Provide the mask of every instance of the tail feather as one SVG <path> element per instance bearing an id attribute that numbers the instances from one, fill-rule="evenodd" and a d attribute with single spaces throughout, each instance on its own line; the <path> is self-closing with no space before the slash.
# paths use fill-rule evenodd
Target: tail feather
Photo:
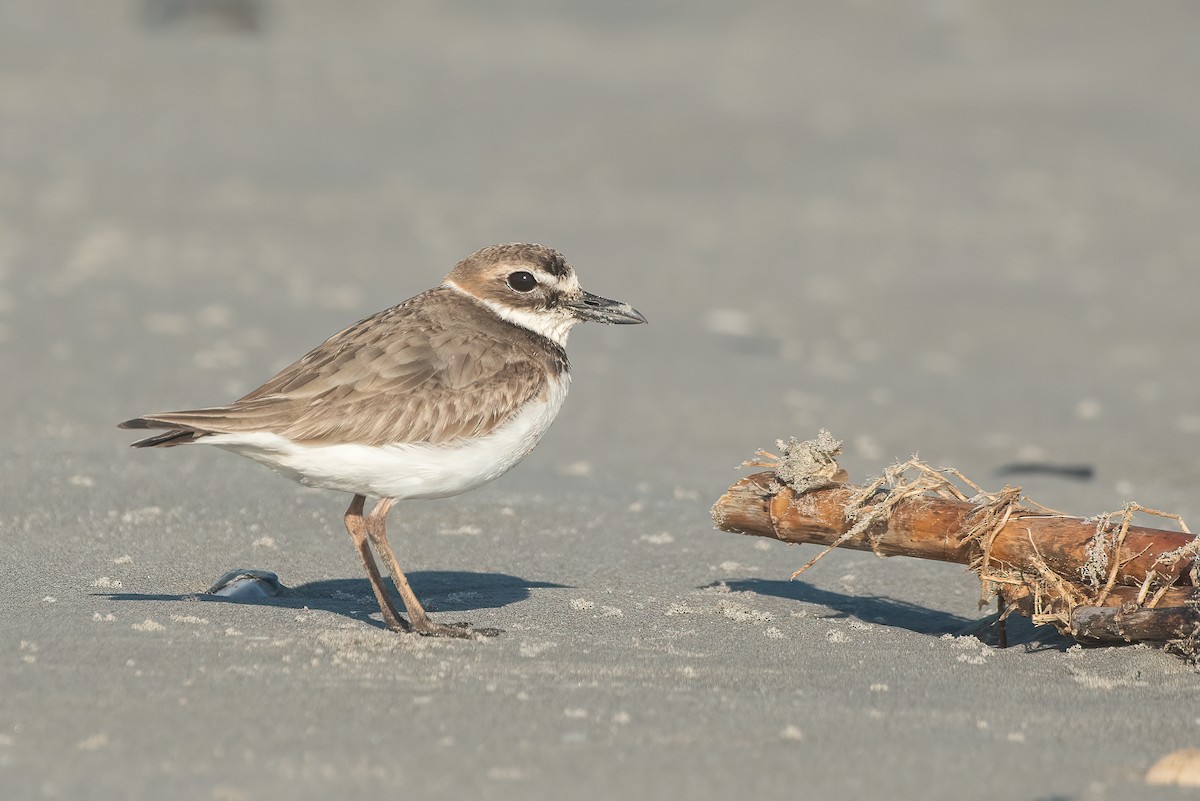
<path id="1" fill-rule="evenodd" d="M 130 446 L 135 448 L 158 447 L 170 447 L 190 443 L 210 433 L 193 427 L 183 428 L 167 421 L 144 417 L 131 419 L 118 424 L 118 428 L 125 429 L 166 429 L 163 433 L 133 442 Z"/>
<path id="2" fill-rule="evenodd" d="M 167 447 L 189 443 L 211 434 L 232 433 L 259 428 L 265 420 L 277 411 L 278 397 L 256 399 L 226 406 L 147 415 L 122 422 L 117 427 L 124 429 L 163 429 L 166 433 L 134 442 L 131 446 L 137 448 L 163 446 Z"/>
<path id="3" fill-rule="evenodd" d="M 135 448 L 162 447 L 172 447 L 193 442 L 206 435 L 200 432 L 177 430 L 173 430 L 166 433 L 143 439 L 131 443 L 131 447 Z"/>

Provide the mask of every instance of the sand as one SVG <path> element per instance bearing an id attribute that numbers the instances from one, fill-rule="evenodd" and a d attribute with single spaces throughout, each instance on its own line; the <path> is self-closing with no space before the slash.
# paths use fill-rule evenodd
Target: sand
<path id="1" fill-rule="evenodd" d="M 1094 515 L 1133 499 L 1199 521 L 1200 382 L 1195 372 L 1200 286 L 1197 7 L 1189 4 L 668 4 L 204 2 L 54 3 L 14 0 L 0 9 L 0 513 L 0 796 L 6 799 L 647 798 L 1069 799 L 1178 798 L 1141 780 L 1159 756 L 1200 743 L 1199 675 L 1178 659 L 1148 648 L 1080 649 L 1050 631 L 1017 624 L 1008 650 L 959 634 L 980 619 L 974 578 L 958 567 L 835 552 L 793 583 L 787 577 L 817 551 L 714 531 L 707 510 L 758 448 L 828 428 L 847 441 L 842 464 L 858 479 L 915 452 L 993 485 L 1019 481 L 1042 503 Z M 591 291 L 633 303 L 650 326 L 577 329 L 569 346 L 576 380 L 561 416 L 536 452 L 505 478 L 459 499 L 401 504 L 392 515 L 393 543 L 436 618 L 504 629 L 487 642 L 446 642 L 386 633 L 340 519 L 347 497 L 301 488 L 229 454 L 201 448 L 134 453 L 114 423 L 137 414 L 230 400 L 342 326 L 435 284 L 457 259 L 486 243 L 541 240 L 564 250 Z M 289 591 L 240 604 L 195 597 L 234 569 L 273 571 Z M 1015 463 L 1084 466 L 1087 470 L 1003 473 Z"/>

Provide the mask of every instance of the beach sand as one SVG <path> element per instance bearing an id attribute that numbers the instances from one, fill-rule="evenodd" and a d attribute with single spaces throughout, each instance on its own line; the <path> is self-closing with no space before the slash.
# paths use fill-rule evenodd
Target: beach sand
<path id="1" fill-rule="evenodd" d="M 1018 620 L 1006 651 L 961 633 L 983 618 L 976 580 L 962 567 L 836 552 L 793 583 L 787 577 L 817 550 L 714 531 L 707 510 L 758 448 L 827 428 L 847 443 L 843 464 L 858 481 L 915 452 L 995 488 L 1019 480 L 1039 502 L 1086 516 L 1135 500 L 1198 521 L 1200 218 L 1199 6 L 1188 4 L 666 4 L 205 2 L 57 3 L 11 0 L 0 11 L 0 543 L 0 797 L 83 799 L 569 798 L 1100 799 L 1181 797 L 1141 781 L 1160 755 L 1200 744 L 1199 675 L 1180 659 L 1146 647 L 1086 649 Z M 302 488 L 232 455 L 201 447 L 133 453 L 115 423 L 138 414 L 224 402 L 246 391 L 341 327 L 436 284 L 459 257 L 495 241 L 542 241 L 564 251 L 590 291 L 633 303 L 651 322 L 639 328 L 580 327 L 571 337 L 574 385 L 558 422 L 526 462 L 490 486 L 453 500 L 403 503 L 391 514 L 392 543 L 436 618 L 504 629 L 490 641 L 451 642 L 387 634 L 340 519 L 348 498 Z M 257 603 L 195 599 L 221 574 L 239 567 L 274 571 L 289 591 Z M 1091 467 L 1093 478 L 1000 472 L 1016 462 Z"/>

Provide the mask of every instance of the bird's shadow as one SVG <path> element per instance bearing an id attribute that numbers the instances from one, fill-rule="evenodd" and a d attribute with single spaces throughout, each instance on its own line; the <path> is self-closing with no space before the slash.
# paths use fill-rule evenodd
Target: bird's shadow
<path id="1" fill-rule="evenodd" d="M 880 595 L 852 595 L 821 589 L 803 581 L 789 580 L 741 579 L 724 582 L 730 589 L 789 599 L 826 607 L 833 611 L 829 617 L 852 618 L 880 625 L 899 628 L 931 636 L 972 634 L 984 642 L 997 643 L 997 627 L 987 617 L 969 618 Z M 1035 626 L 1026 618 L 1013 614 L 1006 620 L 1008 645 L 1021 645 L 1027 650 L 1063 650 L 1075 643 L 1046 626 Z"/>
<path id="2" fill-rule="evenodd" d="M 184 601 L 217 602 L 327 611 L 378 626 L 384 625 L 370 616 L 379 612 L 369 581 L 365 579 L 331 579 L 309 582 L 291 588 L 280 583 L 276 595 L 229 597 L 205 593 L 159 594 L 135 593 L 107 593 L 103 596 L 116 601 Z M 568 587 L 558 583 L 530 580 L 507 574 L 464 571 L 418 571 L 407 574 L 411 586 L 429 612 L 458 612 L 501 607 L 527 599 L 532 589 Z M 398 599 L 392 581 L 384 579 L 394 599 Z"/>

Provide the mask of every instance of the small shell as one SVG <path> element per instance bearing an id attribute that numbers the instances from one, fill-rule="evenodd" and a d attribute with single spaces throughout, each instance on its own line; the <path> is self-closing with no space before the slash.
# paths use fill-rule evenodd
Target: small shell
<path id="1" fill-rule="evenodd" d="M 1151 767 L 1146 776 L 1145 780 L 1148 784 L 1157 785 L 1175 785 L 1185 787 L 1200 787 L 1200 749 L 1193 748 L 1176 751 L 1163 757 Z"/>
<path id="2" fill-rule="evenodd" d="M 233 600 L 248 600 L 279 596 L 283 589 L 277 575 L 269 571 L 253 569 L 238 569 L 225 574 L 204 594 L 224 597 Z"/>

